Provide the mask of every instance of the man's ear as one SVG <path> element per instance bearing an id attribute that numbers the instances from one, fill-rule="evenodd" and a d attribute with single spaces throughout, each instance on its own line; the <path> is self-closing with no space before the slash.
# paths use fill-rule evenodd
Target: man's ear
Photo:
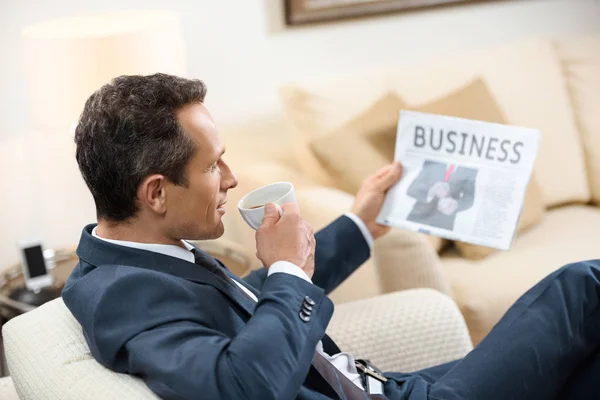
<path id="1" fill-rule="evenodd" d="M 163 175 L 157 174 L 148 176 L 144 179 L 138 190 L 138 198 L 141 204 L 145 205 L 156 213 L 162 215 L 166 212 L 166 186 L 167 180 Z"/>

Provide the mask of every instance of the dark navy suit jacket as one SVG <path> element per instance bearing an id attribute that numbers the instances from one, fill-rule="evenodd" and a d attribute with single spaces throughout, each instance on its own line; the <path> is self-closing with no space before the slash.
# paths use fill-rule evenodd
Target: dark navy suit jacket
<path id="1" fill-rule="evenodd" d="M 357 225 L 347 217 L 341 217 L 316 234 L 315 271 L 312 284 L 289 274 L 277 273 L 267 277 L 267 270 L 262 268 L 241 279 L 235 278 L 258 296 L 258 303 L 249 300 L 242 292 L 199 265 L 158 253 L 116 245 L 91 236 L 94 225 L 84 227 L 77 251 L 80 261 L 69 278 L 62 295 L 65 303 L 82 326 L 86 340 L 95 359 L 111 370 L 140 376 L 157 395 L 167 399 L 314 399 L 337 398 L 310 364 L 318 341 L 322 339 L 333 312 L 333 304 L 326 296 L 370 256 L 369 247 Z M 311 319 L 306 323 L 298 315 L 306 295 L 315 301 Z"/>

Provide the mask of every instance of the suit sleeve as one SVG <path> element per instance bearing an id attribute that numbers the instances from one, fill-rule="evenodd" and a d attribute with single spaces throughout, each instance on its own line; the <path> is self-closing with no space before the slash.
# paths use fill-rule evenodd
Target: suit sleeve
<path id="1" fill-rule="evenodd" d="M 370 257 L 370 249 L 366 240 L 359 227 L 348 217 L 342 216 L 316 234 L 315 267 L 315 272 L 312 278 L 313 283 L 323 289 L 327 295 L 337 287 L 360 266 Z"/>
<path id="2" fill-rule="evenodd" d="M 98 348 L 114 347 L 106 354 L 116 354 L 120 361 L 116 362 L 117 370 L 140 376 L 157 395 L 165 399 L 292 399 L 296 397 L 308 372 L 317 342 L 322 338 L 333 311 L 333 305 L 321 289 L 299 278 L 283 274 L 276 274 L 265 281 L 254 314 L 243 328 L 233 337 L 227 336 L 218 323 L 233 313 L 232 306 L 224 295 L 210 285 L 198 285 L 203 300 L 198 302 L 198 293 L 191 294 L 166 278 L 158 281 L 143 274 L 133 274 L 116 282 L 104 294 L 97 305 L 94 318 L 103 329 L 91 333 Z M 305 296 L 310 296 L 315 303 L 310 321 L 303 321 L 299 315 Z"/>
<path id="3" fill-rule="evenodd" d="M 338 286 L 370 257 L 370 248 L 360 228 L 349 217 L 342 216 L 315 234 L 316 243 L 315 254 L 315 272 L 312 278 L 313 283 L 321 288 L 328 294 Z M 260 291 L 267 277 L 267 269 L 263 267 L 250 273 L 244 280 L 255 288 Z"/>

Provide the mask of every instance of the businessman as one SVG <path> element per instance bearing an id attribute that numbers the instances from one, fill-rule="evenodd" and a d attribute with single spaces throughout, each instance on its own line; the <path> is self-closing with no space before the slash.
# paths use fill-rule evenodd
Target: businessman
<path id="1" fill-rule="evenodd" d="M 475 192 L 475 182 L 477 175 L 476 169 L 430 161 L 425 161 L 419 174 L 407 189 L 407 195 L 417 200 L 406 220 L 450 230 L 453 230 L 457 213 L 467 210 L 473 205 Z"/>
<path id="2" fill-rule="evenodd" d="M 376 366 L 342 351 L 324 334 L 334 309 L 327 295 L 369 257 L 371 243 L 389 229 L 374 223 L 387 190 L 401 175 L 400 164 L 387 165 L 363 183 L 351 211 L 314 235 L 293 204 L 285 206 L 281 217 L 270 203 L 266 208 L 264 221 L 256 234 L 257 255 L 265 267 L 239 280 L 221 263 L 184 240 L 215 238 L 223 234 L 222 218 L 228 190 L 235 188 L 238 180 L 223 159 L 224 149 L 212 119 L 203 104 L 206 88 L 200 81 L 158 74 L 150 76 L 123 76 L 102 87 L 88 99 L 75 132 L 76 160 L 95 201 L 98 223 L 84 227 L 78 248 L 79 262 L 62 292 L 65 303 L 83 327 L 85 337 L 94 358 L 113 371 L 140 376 L 158 396 L 167 399 L 492 399 L 527 399 L 580 398 L 599 393 L 600 360 L 599 261 L 590 261 L 565 266 L 532 288 L 512 307 L 484 341 L 463 359 L 414 373 L 382 373 Z"/>

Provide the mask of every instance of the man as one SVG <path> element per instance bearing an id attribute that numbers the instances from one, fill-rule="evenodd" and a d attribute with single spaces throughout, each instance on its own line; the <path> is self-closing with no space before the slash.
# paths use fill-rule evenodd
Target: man
<path id="1" fill-rule="evenodd" d="M 140 376 L 155 393 L 166 399 L 350 399 L 362 398 L 417 399 L 523 399 L 588 398 L 600 392 L 596 377 L 600 374 L 600 314 L 598 306 L 600 287 L 599 261 L 574 264 L 555 272 L 524 295 L 511 309 L 480 346 L 461 360 L 410 374 L 388 373 L 386 378 L 354 361 L 352 355 L 341 352 L 324 333 L 334 308 L 327 295 L 370 256 L 370 241 L 384 235 L 389 229 L 374 223 L 386 191 L 400 177 L 400 165 L 389 165 L 364 182 L 349 213 L 314 235 L 294 205 L 286 205 L 280 218 L 272 204 L 266 208 L 264 222 L 256 234 L 257 256 L 266 265 L 243 280 L 234 277 L 218 262 L 182 239 L 213 239 L 223 234 L 222 217 L 228 189 L 234 188 L 238 180 L 222 158 L 224 148 L 204 104 L 205 86 L 197 81 L 159 74 L 151 76 L 122 76 L 100 89 L 88 99 L 76 130 L 76 158 L 96 203 L 98 224 L 84 227 L 78 249 L 80 260 L 64 290 L 63 299 L 82 326 L 93 357 L 114 371 Z"/>

